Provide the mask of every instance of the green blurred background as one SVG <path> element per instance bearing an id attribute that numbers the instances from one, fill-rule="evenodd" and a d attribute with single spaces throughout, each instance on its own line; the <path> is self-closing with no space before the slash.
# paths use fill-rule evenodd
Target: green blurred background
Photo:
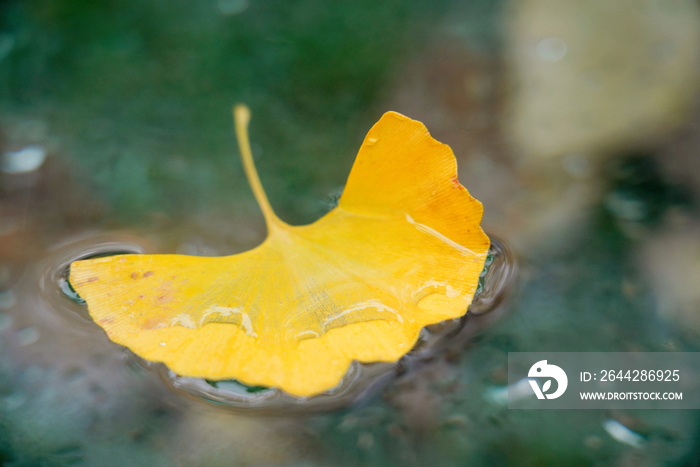
<path id="1" fill-rule="evenodd" d="M 242 0 L 192 2 L 4 2 L 1 18 L 5 41 L 11 42 L 0 71 L 0 97 L 5 112 L 27 114 L 46 120 L 53 130 L 71 137 L 61 141 L 63 155 L 75 162 L 84 181 L 95 185 L 99 197 L 123 215 L 137 217 L 152 209 L 178 215 L 214 205 L 222 208 L 247 195 L 232 130 L 231 105 L 246 102 L 253 111 L 252 139 L 255 143 L 259 167 L 274 205 L 292 222 L 311 222 L 325 207 L 318 201 L 341 188 L 366 130 L 385 110 L 378 103 L 400 77 L 397 66 L 432 40 L 441 16 L 459 7 L 466 29 L 485 46 L 493 48 L 497 41 L 493 24 L 497 1 L 479 1 L 465 6 L 453 1 L 421 1 L 351 2 L 334 5 L 319 1 L 250 2 Z"/>

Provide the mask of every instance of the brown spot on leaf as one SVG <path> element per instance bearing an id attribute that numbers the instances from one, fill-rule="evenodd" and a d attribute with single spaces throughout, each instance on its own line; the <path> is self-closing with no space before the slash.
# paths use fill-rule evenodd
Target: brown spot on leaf
<path id="1" fill-rule="evenodd" d="M 169 302 L 170 300 L 169 294 L 164 294 L 162 295 L 161 295 L 156 298 L 156 303 L 162 304 L 165 303 Z"/>
<path id="2" fill-rule="evenodd" d="M 143 278 L 149 277 L 153 275 L 154 274 L 153 271 L 148 271 L 143 274 Z"/>
<path id="3" fill-rule="evenodd" d="M 131 278 L 133 279 L 137 279 L 139 276 L 140 275 L 136 272 L 134 272 L 131 274 Z"/>

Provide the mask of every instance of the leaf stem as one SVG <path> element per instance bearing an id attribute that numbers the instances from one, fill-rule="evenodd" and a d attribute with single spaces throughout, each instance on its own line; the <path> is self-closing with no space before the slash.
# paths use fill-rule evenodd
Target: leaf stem
<path id="1" fill-rule="evenodd" d="M 253 159 L 248 132 L 248 125 L 251 117 L 251 113 L 248 107 L 242 104 L 237 104 L 233 109 L 234 124 L 242 160 L 246 176 L 253 192 L 264 216 L 269 233 L 276 227 L 281 227 L 287 224 L 280 220 L 274 212 L 270 204 L 259 178 Z"/>

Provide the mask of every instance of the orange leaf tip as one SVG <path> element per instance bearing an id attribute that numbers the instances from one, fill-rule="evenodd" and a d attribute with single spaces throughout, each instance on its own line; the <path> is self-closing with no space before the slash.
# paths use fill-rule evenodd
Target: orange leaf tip
<path id="1" fill-rule="evenodd" d="M 146 360 L 163 362 L 179 375 L 217 380 L 235 379 L 249 385 L 276 387 L 296 396 L 313 396 L 337 386 L 352 362 L 396 362 L 415 345 L 422 327 L 465 315 L 478 283 L 490 243 L 480 226 L 483 208 L 457 180 L 456 160 L 449 147 L 433 139 L 423 124 L 389 111 L 370 130 L 361 147 L 337 207 L 313 224 L 293 227 L 279 220 L 270 206 L 255 169 L 247 131 L 250 113 L 246 106 L 234 107 L 235 127 L 246 175 L 268 225 L 268 236 L 261 245 L 245 253 L 224 257 L 197 257 L 181 255 L 121 255 L 73 262 L 71 266 L 71 283 L 86 302 L 91 315 L 113 341 L 125 346 Z"/>

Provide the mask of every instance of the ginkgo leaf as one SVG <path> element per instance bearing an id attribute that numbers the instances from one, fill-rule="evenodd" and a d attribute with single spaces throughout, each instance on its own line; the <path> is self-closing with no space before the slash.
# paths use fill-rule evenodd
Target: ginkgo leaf
<path id="1" fill-rule="evenodd" d="M 87 302 L 90 314 L 113 341 L 125 346 L 146 360 L 163 362 L 179 375 L 212 379 L 235 379 L 249 385 L 276 387 L 296 396 L 316 395 L 337 385 L 353 360 L 366 362 L 397 361 L 415 345 L 422 327 L 464 315 L 474 295 L 490 242 L 480 227 L 483 208 L 457 180 L 456 161 L 450 148 L 432 138 L 423 124 L 391 111 L 368 131 L 337 207 L 310 226 L 289 226 L 273 213 L 254 168 L 247 132 L 250 111 L 244 106 L 235 107 L 236 129 L 246 173 L 268 225 L 268 238 L 253 250 L 227 257 L 198 257 L 179 255 L 120 255 L 73 262 L 70 273 L 72 285 Z"/>

